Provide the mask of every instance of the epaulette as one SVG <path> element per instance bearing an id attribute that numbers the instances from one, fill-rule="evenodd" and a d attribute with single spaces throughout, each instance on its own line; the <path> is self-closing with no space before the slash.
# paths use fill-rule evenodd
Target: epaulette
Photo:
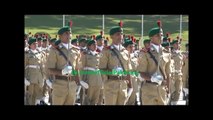
<path id="1" fill-rule="evenodd" d="M 80 47 L 79 47 L 72 45 L 71 48 L 74 49 L 80 50 Z"/>

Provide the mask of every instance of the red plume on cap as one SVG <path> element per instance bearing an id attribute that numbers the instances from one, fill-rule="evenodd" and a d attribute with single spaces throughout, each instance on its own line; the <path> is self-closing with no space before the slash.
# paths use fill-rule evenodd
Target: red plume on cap
<path id="1" fill-rule="evenodd" d="M 96 36 L 94 35 L 92 36 L 95 41 Z"/>
<path id="2" fill-rule="evenodd" d="M 79 37 L 77 34 L 76 36 L 77 40 Z"/>
<path id="3" fill-rule="evenodd" d="M 158 27 L 162 27 L 162 24 L 160 20 L 158 20 L 157 23 Z"/>
<path id="4" fill-rule="evenodd" d="M 70 29 L 72 26 L 72 20 L 70 20 Z"/>
<path id="5" fill-rule="evenodd" d="M 133 42 L 136 43 L 136 38 L 135 39 L 134 37 Z"/>
<path id="6" fill-rule="evenodd" d="M 119 26 L 122 27 L 123 27 L 123 23 L 120 19 Z"/>
<path id="7" fill-rule="evenodd" d="M 55 37 L 57 38 L 57 34 Z"/>
<path id="8" fill-rule="evenodd" d="M 110 38 L 106 37 L 107 41 L 109 41 L 109 39 Z"/>
<path id="9" fill-rule="evenodd" d="M 100 31 L 101 37 L 103 35 L 103 31 Z"/>
<path id="10" fill-rule="evenodd" d="M 168 41 L 171 42 L 171 38 L 168 38 Z"/>
<path id="11" fill-rule="evenodd" d="M 169 31 L 168 33 L 167 31 L 166 36 L 169 37 L 170 35 Z"/>
<path id="12" fill-rule="evenodd" d="M 128 35 L 128 39 L 130 39 L 130 35 Z"/>
<path id="13" fill-rule="evenodd" d="M 134 36 L 131 36 L 131 40 L 134 40 Z"/>
<path id="14" fill-rule="evenodd" d="M 32 32 L 29 32 L 29 36 L 31 33 Z"/>

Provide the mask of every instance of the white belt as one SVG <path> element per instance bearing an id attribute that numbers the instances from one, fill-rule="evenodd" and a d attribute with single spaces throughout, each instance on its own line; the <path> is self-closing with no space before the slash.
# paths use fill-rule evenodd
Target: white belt
<path id="1" fill-rule="evenodd" d="M 27 68 L 39 68 L 40 70 L 40 66 L 36 65 L 28 65 L 24 68 L 26 69 Z"/>
<path id="2" fill-rule="evenodd" d="M 100 70 L 95 68 L 89 67 L 84 67 L 84 70 L 90 70 L 95 71 Z"/>

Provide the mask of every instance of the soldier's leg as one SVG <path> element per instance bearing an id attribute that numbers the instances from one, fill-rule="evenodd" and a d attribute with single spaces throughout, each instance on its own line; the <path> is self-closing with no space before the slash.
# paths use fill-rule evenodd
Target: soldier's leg
<path id="1" fill-rule="evenodd" d="M 136 80 L 134 80 L 136 79 L 132 80 L 133 87 L 133 91 L 127 103 L 127 105 L 135 105 L 137 95 L 136 97 L 136 93 L 138 92 L 138 84 Z"/>
<path id="2" fill-rule="evenodd" d="M 104 88 L 102 87 L 100 91 L 98 102 L 98 105 L 103 105 L 104 95 Z"/>
<path id="3" fill-rule="evenodd" d="M 175 75 L 175 89 L 174 96 L 172 100 L 177 101 L 179 100 L 180 95 L 182 88 L 182 77 L 179 75 Z"/>
<path id="4" fill-rule="evenodd" d="M 38 102 L 40 105 L 40 100 L 42 99 L 43 95 L 43 87 L 42 87 L 37 84 L 35 84 L 34 89 L 35 97 L 36 101 L 36 105 Z"/>
<path id="5" fill-rule="evenodd" d="M 69 85 L 68 91 L 68 95 L 67 96 L 64 104 L 67 105 L 74 105 L 76 100 L 76 92 L 77 86 L 75 81 L 72 81 L 68 83 Z"/>
<path id="6" fill-rule="evenodd" d="M 31 105 L 35 105 L 35 101 L 34 88 L 35 84 L 31 83 L 28 87 L 28 104 Z"/>
<path id="7" fill-rule="evenodd" d="M 125 101 L 127 98 L 127 82 L 125 80 L 121 80 L 119 81 L 120 85 L 118 95 L 118 96 L 117 100 L 116 105 L 125 105 Z"/>
<path id="8" fill-rule="evenodd" d="M 142 101 L 142 105 L 157 105 L 158 103 L 158 99 L 157 86 L 156 84 L 148 83 L 144 83 L 141 89 L 142 94 L 141 97 Z"/>
<path id="9" fill-rule="evenodd" d="M 97 105 L 99 98 L 101 87 L 95 86 L 93 86 L 89 88 L 88 91 L 87 96 L 89 101 L 89 105 Z"/>
<path id="10" fill-rule="evenodd" d="M 68 93 L 68 82 L 63 80 L 54 80 L 53 83 L 52 99 L 52 105 L 64 105 L 66 97 L 67 97 Z"/>
<path id="11" fill-rule="evenodd" d="M 157 87 L 158 97 L 157 101 L 157 105 L 167 105 L 167 97 L 166 86 L 160 86 L 162 85 L 158 86 Z"/>
<path id="12" fill-rule="evenodd" d="M 118 82 L 120 81 L 114 80 L 107 80 L 104 85 L 104 89 L 105 101 L 105 105 L 116 105 L 118 93 L 119 87 L 120 89 L 120 84 Z"/>

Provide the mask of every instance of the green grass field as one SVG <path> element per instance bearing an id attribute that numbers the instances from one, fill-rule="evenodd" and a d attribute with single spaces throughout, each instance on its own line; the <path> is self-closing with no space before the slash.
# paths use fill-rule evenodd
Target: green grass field
<path id="1" fill-rule="evenodd" d="M 59 28 L 63 26 L 63 19 L 62 15 L 26 15 L 25 18 L 25 33 L 29 33 L 30 31 L 33 35 L 37 32 L 45 32 L 50 33 L 51 37 L 55 37 Z M 95 35 L 99 34 L 102 29 L 102 15 L 66 15 L 66 24 L 71 20 L 73 21 L 73 25 L 72 29 L 73 35 L 73 39 L 76 35 L 83 34 L 91 35 L 95 34 Z M 105 28 L 104 32 L 106 37 L 108 36 L 109 30 L 112 26 L 118 25 L 119 21 L 122 20 L 124 24 L 123 26 L 124 30 L 124 34 L 128 34 L 133 35 L 138 39 L 141 38 L 141 15 L 105 15 Z M 148 38 L 148 31 L 153 27 L 157 27 L 157 23 L 156 23 L 158 19 L 161 19 L 163 27 L 164 35 L 166 32 L 170 32 L 172 38 L 176 38 L 176 37 L 179 33 L 179 15 L 144 15 L 144 32 L 143 30 L 144 35 L 144 39 Z M 181 49 L 183 49 L 185 43 L 188 42 L 188 17 L 187 15 L 183 15 L 182 30 L 182 36 L 183 40 L 182 42 L 183 44 Z"/>

